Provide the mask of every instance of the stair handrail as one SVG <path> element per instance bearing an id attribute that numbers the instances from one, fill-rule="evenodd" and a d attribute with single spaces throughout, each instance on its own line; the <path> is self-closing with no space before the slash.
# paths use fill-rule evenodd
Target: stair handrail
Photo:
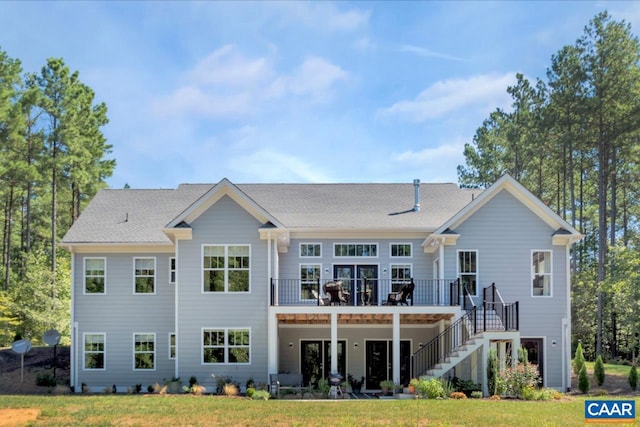
<path id="1" fill-rule="evenodd" d="M 439 334 L 411 355 L 411 375 L 413 378 L 415 372 L 426 372 L 438 363 L 443 362 L 450 353 L 464 345 L 472 336 L 476 335 L 478 330 L 477 319 L 477 307 L 474 307 Z M 417 366 L 418 364 L 423 366 Z"/>
<path id="2" fill-rule="evenodd" d="M 487 310 L 494 310 L 496 314 L 500 319 L 505 331 L 514 330 L 519 330 L 519 304 L 517 301 L 514 303 L 506 304 L 495 284 L 495 281 L 491 285 L 483 289 L 483 298 L 484 324 L 483 328 L 486 332 L 487 328 L 486 321 L 487 323 Z M 487 294 L 489 294 L 490 300 L 487 295 Z"/>

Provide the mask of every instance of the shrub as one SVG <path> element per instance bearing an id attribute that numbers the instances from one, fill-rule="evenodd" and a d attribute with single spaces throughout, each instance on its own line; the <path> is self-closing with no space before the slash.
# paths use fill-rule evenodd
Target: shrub
<path id="1" fill-rule="evenodd" d="M 535 400 L 537 400 L 548 401 L 553 399 L 555 400 L 559 400 L 562 396 L 562 394 L 556 390 L 551 388 L 541 388 L 543 389 L 536 390 L 535 396 Z"/>
<path id="2" fill-rule="evenodd" d="M 191 376 L 189 379 L 189 387 L 191 387 L 197 384 L 198 384 L 197 378 L 195 376 Z"/>
<path id="3" fill-rule="evenodd" d="M 52 374 L 47 372 L 42 372 L 44 373 L 38 373 L 36 377 L 36 382 L 35 382 L 37 386 L 52 387 L 56 386 L 57 385 L 56 380 Z"/>
<path id="4" fill-rule="evenodd" d="M 323 378 L 320 378 L 317 383 L 318 391 L 323 394 L 326 395 L 329 393 L 330 389 L 329 383 L 327 379 Z"/>
<path id="5" fill-rule="evenodd" d="M 230 383 L 226 383 L 223 387 L 222 392 L 223 395 L 230 396 L 237 396 L 239 393 L 238 387 L 234 384 Z"/>
<path id="6" fill-rule="evenodd" d="M 519 364 L 515 367 L 506 369 L 500 376 L 504 382 L 505 389 L 504 393 L 510 396 L 522 399 L 524 398 L 524 392 L 526 388 L 536 388 L 539 380 L 539 374 L 536 365 L 532 364 Z"/>
<path id="7" fill-rule="evenodd" d="M 479 399 L 483 397 L 483 395 L 482 391 L 481 391 L 476 390 L 471 392 L 470 397 L 475 399 Z"/>
<path id="8" fill-rule="evenodd" d="M 599 355 L 594 365 L 594 377 L 598 386 L 600 386 L 604 383 L 605 377 L 605 372 L 604 363 L 601 355 Z"/>
<path id="9" fill-rule="evenodd" d="M 581 369 L 585 362 L 585 360 L 581 343 L 578 343 L 575 353 L 574 358 L 573 365 L 574 373 L 575 375 L 579 375 Z"/>
<path id="10" fill-rule="evenodd" d="M 589 392 L 590 387 L 589 378 L 587 374 L 587 372 L 586 365 L 583 364 L 579 373 L 578 380 L 578 388 L 579 388 L 581 392 L 585 394 Z"/>
<path id="11" fill-rule="evenodd" d="M 439 398 L 444 397 L 444 391 L 442 383 L 439 379 L 432 378 L 428 380 L 422 379 L 418 382 L 417 391 L 421 397 L 425 397 L 431 399 Z"/>
<path id="12" fill-rule="evenodd" d="M 630 370 L 628 378 L 628 382 L 632 390 L 634 391 L 637 389 L 638 383 L 638 374 L 637 369 L 635 365 L 633 365 Z"/>
<path id="13" fill-rule="evenodd" d="M 248 387 L 246 390 L 246 396 L 250 398 L 256 393 L 256 389 L 252 387 Z"/>
<path id="14" fill-rule="evenodd" d="M 489 393 L 493 395 L 498 394 L 498 386 L 499 370 L 497 352 L 495 349 L 490 349 L 489 352 L 487 364 L 487 371 L 488 387 Z"/>
<path id="15" fill-rule="evenodd" d="M 522 391 L 521 395 L 522 399 L 527 400 L 535 400 L 537 395 L 536 390 L 534 387 L 530 386 L 526 386 Z"/>
<path id="16" fill-rule="evenodd" d="M 270 394 L 268 391 L 264 390 L 259 390 L 254 393 L 253 392 L 252 399 L 255 400 L 267 400 L 270 398 Z"/>

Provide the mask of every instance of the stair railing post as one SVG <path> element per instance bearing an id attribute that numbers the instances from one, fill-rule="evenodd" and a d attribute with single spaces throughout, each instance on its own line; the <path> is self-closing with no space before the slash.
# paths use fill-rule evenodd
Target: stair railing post
<path id="1" fill-rule="evenodd" d="M 318 277 L 316 285 L 316 290 L 318 297 L 317 301 L 317 305 L 320 306 L 320 300 L 322 297 L 320 291 L 320 280 Z"/>

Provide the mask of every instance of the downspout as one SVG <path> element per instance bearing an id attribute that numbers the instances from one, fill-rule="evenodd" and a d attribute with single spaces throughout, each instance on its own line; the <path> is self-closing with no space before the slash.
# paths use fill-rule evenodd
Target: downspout
<path id="1" fill-rule="evenodd" d="M 571 243 L 566 243 L 566 260 L 565 264 L 566 272 L 566 298 L 567 304 L 566 309 L 566 313 L 564 328 L 565 334 L 563 338 L 563 356 L 565 359 L 563 362 L 563 374 L 564 390 L 570 390 L 571 386 L 571 352 L 572 348 L 571 337 L 572 332 L 571 325 L 572 320 L 571 315 L 571 272 L 570 247 Z"/>
<path id="2" fill-rule="evenodd" d="M 71 329 L 70 358 L 70 384 L 74 387 L 74 391 L 78 393 L 77 376 L 77 366 L 75 353 L 77 346 L 76 342 L 77 338 L 77 323 L 75 323 L 75 291 L 76 287 L 75 282 L 75 265 L 76 257 L 72 247 L 68 247 L 71 253 L 71 284 L 70 307 L 70 325 Z"/>
<path id="3" fill-rule="evenodd" d="M 175 261 L 175 272 L 174 295 L 174 323 L 175 345 L 174 373 L 174 378 L 179 378 L 179 367 L 180 347 L 179 343 L 181 334 L 178 333 L 179 325 L 178 305 L 179 298 L 179 294 L 178 290 L 180 282 L 179 275 L 180 277 L 179 258 L 179 239 L 176 239 L 175 244 L 175 249 L 174 253 Z"/>
<path id="4" fill-rule="evenodd" d="M 444 276 L 445 262 L 444 255 L 445 257 L 444 250 L 444 243 L 445 239 L 441 237 L 439 248 L 439 276 L 438 280 L 439 284 L 439 301 L 444 305 L 444 297 L 445 291 Z"/>

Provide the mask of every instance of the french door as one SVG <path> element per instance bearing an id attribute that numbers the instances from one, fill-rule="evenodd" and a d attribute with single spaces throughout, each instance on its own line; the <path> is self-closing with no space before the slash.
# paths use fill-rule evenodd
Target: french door
<path id="1" fill-rule="evenodd" d="M 378 265 L 364 265 L 342 264 L 340 265 L 334 265 L 334 279 L 343 281 L 345 288 L 350 294 L 350 299 L 349 303 L 352 305 L 377 305 L 378 291 Z M 366 278 L 366 288 L 362 286 Z"/>
<path id="2" fill-rule="evenodd" d="M 331 372 L 331 341 L 327 340 L 303 340 L 301 343 L 300 353 L 301 371 L 303 375 L 303 380 L 305 385 L 310 383 L 316 385 L 318 380 L 322 378 L 327 378 Z M 338 342 L 338 372 L 346 379 L 346 343 L 343 339 Z"/>
<path id="3" fill-rule="evenodd" d="M 521 346 L 527 350 L 528 360 L 531 364 L 536 364 L 540 378 L 539 384 L 544 385 L 543 376 L 544 369 L 543 344 L 543 338 L 521 338 Z"/>
<path id="4" fill-rule="evenodd" d="M 365 389 L 370 390 L 380 389 L 380 381 L 393 379 L 393 355 L 392 348 L 393 342 L 390 340 L 370 340 L 366 341 L 365 358 Z M 408 385 L 410 373 L 410 354 L 411 346 L 409 340 L 401 340 L 400 345 L 400 382 Z"/>

